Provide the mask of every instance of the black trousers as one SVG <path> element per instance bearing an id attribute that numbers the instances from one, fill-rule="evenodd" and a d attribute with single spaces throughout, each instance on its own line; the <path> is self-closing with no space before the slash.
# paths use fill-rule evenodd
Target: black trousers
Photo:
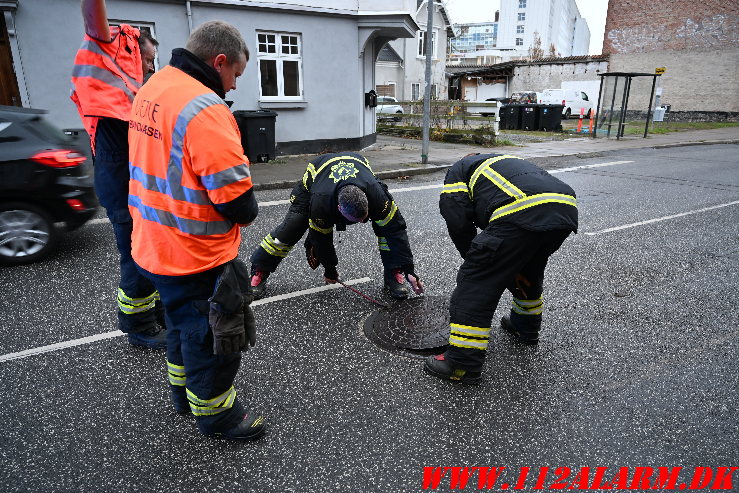
<path id="1" fill-rule="evenodd" d="M 515 327 L 528 332 L 537 331 L 541 324 L 543 282 L 545 269 L 549 258 L 562 244 L 569 234 L 570 230 L 532 231 L 521 228 L 511 223 L 501 221 L 492 223 L 474 238 L 457 276 L 457 285 L 450 300 L 450 345 L 444 357 L 456 367 L 477 371 L 481 370 L 488 344 L 492 318 L 504 290 L 508 289 L 514 296 L 511 318 Z"/>

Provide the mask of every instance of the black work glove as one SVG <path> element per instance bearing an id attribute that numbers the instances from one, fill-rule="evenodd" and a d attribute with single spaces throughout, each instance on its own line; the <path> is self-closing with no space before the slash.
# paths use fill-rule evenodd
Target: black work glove
<path id="1" fill-rule="evenodd" d="M 306 241 L 305 245 L 306 251 L 306 258 L 309 265 L 314 271 L 320 264 L 319 260 L 315 253 L 315 249 L 312 244 Z"/>
<path id="2" fill-rule="evenodd" d="M 425 289 L 423 284 L 419 277 L 414 271 L 414 264 L 407 264 L 409 265 L 402 266 L 401 269 L 415 294 L 423 294 Z"/>
<path id="3" fill-rule="evenodd" d="M 245 321 L 244 307 L 245 303 L 241 288 L 241 282 L 232 262 L 228 262 L 218 277 L 213 294 L 209 300 L 209 312 L 208 317 L 211 330 L 213 334 L 213 354 L 218 355 L 226 355 L 242 351 L 247 348 L 246 344 Z"/>
<path id="4" fill-rule="evenodd" d="M 327 282 L 332 284 L 336 282 L 338 280 L 339 276 L 337 270 L 335 266 L 331 266 L 333 267 L 325 267 L 324 273 L 324 277 Z"/>

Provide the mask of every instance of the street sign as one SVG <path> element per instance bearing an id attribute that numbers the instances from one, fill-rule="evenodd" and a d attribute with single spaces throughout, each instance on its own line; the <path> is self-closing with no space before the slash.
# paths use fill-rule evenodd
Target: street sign
<path id="1" fill-rule="evenodd" d="M 666 70 L 666 67 L 658 67 L 656 68 L 655 69 L 655 74 L 659 75 L 663 74 Z"/>

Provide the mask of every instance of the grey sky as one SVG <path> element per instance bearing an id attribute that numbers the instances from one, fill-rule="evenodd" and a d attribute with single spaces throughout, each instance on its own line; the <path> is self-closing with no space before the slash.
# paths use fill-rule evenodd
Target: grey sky
<path id="1" fill-rule="evenodd" d="M 445 3 L 453 23 L 464 23 L 494 21 L 494 12 L 500 9 L 500 0 L 446 0 Z M 589 54 L 601 54 L 607 10 L 608 0 L 576 0 L 580 13 L 586 20 L 591 33 Z"/>

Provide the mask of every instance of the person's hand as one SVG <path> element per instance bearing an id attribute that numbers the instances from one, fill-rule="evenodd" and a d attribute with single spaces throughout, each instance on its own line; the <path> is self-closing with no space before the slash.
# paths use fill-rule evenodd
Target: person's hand
<path id="1" fill-rule="evenodd" d="M 425 290 L 424 285 L 418 276 L 414 271 L 414 267 L 411 265 L 409 266 L 403 266 L 403 271 L 407 280 L 415 294 L 423 294 Z"/>
<path id="2" fill-rule="evenodd" d="M 306 242 L 306 258 L 309 265 L 314 271 L 320 264 L 319 260 L 315 253 L 315 249 L 312 245 L 308 245 Z"/>
<path id="3" fill-rule="evenodd" d="M 325 267 L 324 274 L 324 278 L 326 283 L 333 284 L 337 282 L 339 277 L 336 267 L 335 266 L 333 267 Z"/>

